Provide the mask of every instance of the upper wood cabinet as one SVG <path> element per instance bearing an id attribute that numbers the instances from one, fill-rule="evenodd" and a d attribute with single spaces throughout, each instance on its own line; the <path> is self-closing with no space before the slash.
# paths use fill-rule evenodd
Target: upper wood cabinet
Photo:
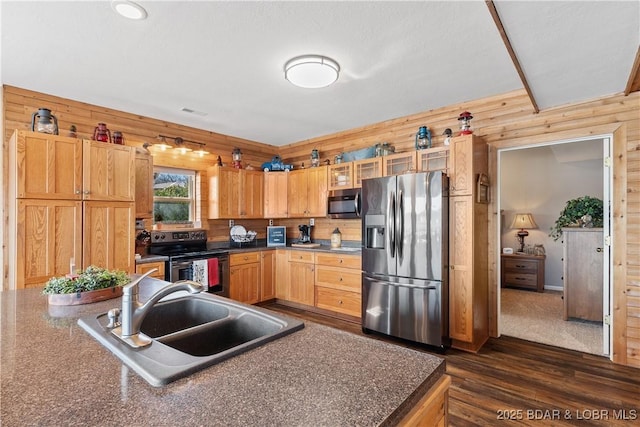
<path id="1" fill-rule="evenodd" d="M 328 190 L 339 190 L 353 188 L 353 162 L 341 162 L 343 163 L 333 164 L 328 166 Z"/>
<path id="2" fill-rule="evenodd" d="M 396 175 L 413 172 L 417 171 L 417 156 L 416 151 L 411 151 L 409 152 L 405 152 L 388 155 L 383 157 L 383 175 L 386 176 Z"/>
<path id="3" fill-rule="evenodd" d="M 383 162 L 382 157 L 376 157 L 362 160 L 353 161 L 353 188 L 362 188 L 362 180 L 371 178 L 382 177 Z"/>
<path id="4" fill-rule="evenodd" d="M 264 218 L 286 218 L 288 215 L 288 203 L 287 199 L 288 179 L 288 172 L 264 172 Z"/>
<path id="5" fill-rule="evenodd" d="M 249 170 L 220 166 L 214 166 L 207 169 L 209 180 L 209 219 L 263 218 L 264 204 L 264 172 L 255 170 Z"/>
<path id="6" fill-rule="evenodd" d="M 11 162 L 10 167 L 16 167 L 15 180 L 9 180 L 12 185 L 16 185 L 15 194 L 16 198 L 82 200 L 83 196 L 82 167 L 82 141 L 78 139 L 26 131 L 15 131 L 11 138 L 10 143 L 15 155 L 15 162 Z"/>
<path id="7" fill-rule="evenodd" d="M 135 190 L 136 218 L 152 218 L 153 214 L 153 184 L 154 180 L 153 163 L 153 157 L 146 151 L 139 150 L 136 152 L 135 165 Z"/>
<path id="8" fill-rule="evenodd" d="M 442 171 L 448 174 L 450 166 L 450 150 L 449 146 L 444 146 L 440 147 L 436 147 L 417 151 L 417 158 L 418 170 L 423 172 L 432 171 Z"/>
<path id="9" fill-rule="evenodd" d="M 288 185 L 288 209 L 290 218 L 311 217 L 325 217 L 327 213 L 327 165 L 317 167 L 292 171 L 288 173 L 289 180 Z"/>
<path id="10" fill-rule="evenodd" d="M 83 140 L 83 200 L 135 201 L 135 148 L 122 145 L 116 145 L 97 141 Z"/>
<path id="11" fill-rule="evenodd" d="M 450 176 L 450 196 L 475 194 L 477 178 L 480 173 L 487 174 L 487 167 L 488 149 L 487 144 L 473 134 L 469 134 L 452 138 L 450 148 L 451 161 Z"/>

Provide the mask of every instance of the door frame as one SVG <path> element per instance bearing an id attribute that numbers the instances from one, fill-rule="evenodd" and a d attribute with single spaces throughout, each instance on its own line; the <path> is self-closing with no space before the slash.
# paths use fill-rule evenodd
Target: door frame
<path id="1" fill-rule="evenodd" d="M 606 125 L 596 126 L 588 129 L 576 129 L 489 142 L 489 173 L 492 184 L 492 191 L 497 195 L 498 185 L 498 151 L 505 148 L 522 147 L 555 143 L 561 141 L 603 138 L 610 138 L 611 154 L 611 172 L 612 180 L 610 217 L 611 215 L 610 275 L 612 279 L 610 283 L 610 348 L 609 357 L 614 363 L 627 364 L 627 345 L 625 335 L 627 324 L 627 303 L 624 290 L 627 275 L 626 258 L 626 232 L 627 152 L 626 148 L 627 142 L 626 127 L 625 123 L 614 123 Z M 498 198 L 494 197 L 490 202 L 489 231 L 489 248 L 488 253 L 489 273 L 489 333 L 491 337 L 499 337 L 500 289 L 500 242 L 499 238 L 500 220 Z"/>

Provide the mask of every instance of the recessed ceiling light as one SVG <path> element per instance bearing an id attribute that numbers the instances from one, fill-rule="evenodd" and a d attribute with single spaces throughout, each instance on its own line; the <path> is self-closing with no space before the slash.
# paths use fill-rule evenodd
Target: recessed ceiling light
<path id="1" fill-rule="evenodd" d="M 290 60 L 284 65 L 285 78 L 293 84 L 300 87 L 307 88 L 322 88 L 330 85 L 338 79 L 340 68 L 338 63 L 330 58 L 318 55 L 303 55 Z"/>
<path id="2" fill-rule="evenodd" d="M 145 9 L 139 5 L 133 2 L 126 0 L 112 0 L 111 5 L 113 10 L 122 16 L 130 19 L 137 20 L 141 20 L 146 19 L 147 13 Z"/>

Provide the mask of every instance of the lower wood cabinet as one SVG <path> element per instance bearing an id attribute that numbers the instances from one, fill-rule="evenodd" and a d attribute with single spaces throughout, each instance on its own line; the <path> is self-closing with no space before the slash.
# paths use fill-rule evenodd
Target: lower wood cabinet
<path id="1" fill-rule="evenodd" d="M 138 274 L 144 274 L 149 271 L 155 268 L 157 271 L 151 274 L 149 277 L 157 278 L 158 279 L 165 280 L 165 261 L 160 261 L 158 262 L 152 262 L 136 264 L 135 273 Z"/>
<path id="2" fill-rule="evenodd" d="M 261 268 L 261 261 L 260 252 L 244 252 L 230 255 L 230 292 L 229 297 L 237 301 L 249 304 L 253 304 L 260 301 Z"/>
<path id="3" fill-rule="evenodd" d="M 276 250 L 260 251 L 261 263 L 260 290 L 260 301 L 267 301 L 276 298 Z"/>
<path id="4" fill-rule="evenodd" d="M 288 272 L 286 280 L 286 295 L 285 299 L 289 301 L 298 303 L 310 306 L 314 306 L 315 300 L 314 290 L 315 282 L 315 256 L 314 252 L 306 251 L 296 251 L 292 250 L 287 252 L 288 264 Z"/>
<path id="5" fill-rule="evenodd" d="M 316 307 L 356 317 L 361 317 L 361 257 L 357 255 L 348 255 L 325 253 L 316 253 L 315 283 L 315 297 Z"/>

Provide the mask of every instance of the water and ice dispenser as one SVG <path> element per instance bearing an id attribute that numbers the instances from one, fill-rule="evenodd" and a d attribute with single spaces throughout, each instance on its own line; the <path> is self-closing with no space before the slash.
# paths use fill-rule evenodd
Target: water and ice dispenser
<path id="1" fill-rule="evenodd" d="M 385 215 L 366 215 L 364 219 L 365 223 L 365 248 L 370 249 L 385 249 Z"/>

